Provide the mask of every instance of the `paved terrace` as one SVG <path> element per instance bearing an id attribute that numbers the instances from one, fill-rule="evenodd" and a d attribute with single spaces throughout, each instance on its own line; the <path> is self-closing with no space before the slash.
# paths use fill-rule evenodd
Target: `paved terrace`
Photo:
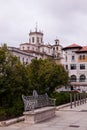
<path id="1" fill-rule="evenodd" d="M 56 117 L 52 119 L 48 120 L 44 122 L 39 123 L 34 125 L 24 124 L 24 122 L 17 123 L 6 127 L 0 127 L 0 130 L 87 130 L 87 103 L 76 107 L 75 109 L 75 107 L 71 109 L 69 108 L 71 107 L 61 108 L 61 109 L 56 111 Z"/>

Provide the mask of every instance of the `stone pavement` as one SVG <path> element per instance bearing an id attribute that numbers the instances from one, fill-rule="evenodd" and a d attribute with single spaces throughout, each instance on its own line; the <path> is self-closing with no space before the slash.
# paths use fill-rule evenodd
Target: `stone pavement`
<path id="1" fill-rule="evenodd" d="M 76 107 L 75 109 L 74 106 L 71 110 L 70 107 L 61 108 L 61 109 L 56 111 L 56 117 L 49 120 L 47 120 L 44 122 L 39 123 L 34 125 L 25 124 L 24 122 L 17 123 L 6 127 L 0 127 L 0 130 L 87 130 L 87 103 Z"/>

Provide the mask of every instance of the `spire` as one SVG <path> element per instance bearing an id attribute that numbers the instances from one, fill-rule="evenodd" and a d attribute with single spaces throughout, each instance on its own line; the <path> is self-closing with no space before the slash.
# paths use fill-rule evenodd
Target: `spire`
<path id="1" fill-rule="evenodd" d="M 38 28 L 38 23 L 36 22 L 35 32 L 37 32 Z"/>

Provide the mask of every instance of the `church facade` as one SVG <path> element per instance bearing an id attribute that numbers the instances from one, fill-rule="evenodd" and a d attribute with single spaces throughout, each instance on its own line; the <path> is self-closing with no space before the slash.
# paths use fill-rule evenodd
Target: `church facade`
<path id="1" fill-rule="evenodd" d="M 57 39 L 55 40 L 53 45 L 49 44 L 45 44 L 43 38 L 43 36 L 44 34 L 36 29 L 34 30 L 36 31 L 31 32 L 30 30 L 29 37 L 29 41 L 26 43 L 21 43 L 19 48 L 10 47 L 9 50 L 20 59 L 21 62 L 27 64 L 25 63 L 30 63 L 32 59 L 37 58 L 35 59 L 40 59 L 40 58 L 42 59 L 51 58 L 57 63 L 62 63 L 63 58 L 63 54 L 62 47 L 59 43 L 59 40 Z"/>
<path id="2" fill-rule="evenodd" d="M 39 31 L 37 31 L 37 28 L 34 32 L 30 32 L 29 35 L 29 42 L 28 43 L 24 43 L 20 44 L 20 50 L 22 50 L 22 51 L 30 53 L 38 59 L 40 58 L 44 59 L 50 57 L 51 58 L 55 58 L 53 59 L 57 58 L 55 59 L 59 58 L 59 52 L 60 54 L 62 50 L 62 46 L 60 44 L 59 46 L 59 41 L 60 40 L 56 39 L 54 45 L 49 44 L 45 44 L 43 38 L 43 33 Z"/>

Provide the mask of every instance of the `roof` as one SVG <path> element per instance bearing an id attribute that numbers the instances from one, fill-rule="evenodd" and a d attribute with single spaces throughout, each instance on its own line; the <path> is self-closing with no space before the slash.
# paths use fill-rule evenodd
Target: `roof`
<path id="1" fill-rule="evenodd" d="M 70 49 L 79 48 L 79 49 L 83 47 L 77 44 L 74 43 L 68 46 L 63 48 L 63 50 Z"/>
<path id="2" fill-rule="evenodd" d="M 50 55 L 44 52 L 39 52 L 31 50 L 21 50 L 23 51 L 31 54 L 32 53 L 39 55 L 44 55 L 53 57 L 51 56 L 53 55 Z"/>
<path id="3" fill-rule="evenodd" d="M 8 47 L 8 50 L 12 52 L 16 52 L 21 54 L 33 57 L 35 57 L 27 52 L 28 51 L 24 52 L 24 51 L 19 49 L 19 48 L 12 47 Z"/>
<path id="4" fill-rule="evenodd" d="M 31 53 L 35 53 L 42 54 L 42 53 L 31 50 L 23 50 L 24 52 Z"/>
<path id="5" fill-rule="evenodd" d="M 29 43 L 22 43 L 19 45 L 29 45 Z"/>
<path id="6" fill-rule="evenodd" d="M 24 43 L 20 44 L 20 46 L 24 45 L 28 45 L 37 46 L 36 44 L 27 43 Z"/>
<path id="7" fill-rule="evenodd" d="M 63 48 L 62 45 L 58 44 L 54 44 L 53 47 L 60 46 L 62 48 Z"/>
<path id="8" fill-rule="evenodd" d="M 87 46 L 83 46 L 80 50 L 76 51 L 78 53 L 83 52 L 87 52 Z"/>
<path id="9" fill-rule="evenodd" d="M 29 35 L 35 35 L 33 34 L 43 35 L 43 33 L 41 32 L 34 31 L 36 32 L 30 32 Z"/>
<path id="10" fill-rule="evenodd" d="M 53 47 L 51 45 L 41 44 L 40 47 L 49 47 L 47 48 Z"/>

